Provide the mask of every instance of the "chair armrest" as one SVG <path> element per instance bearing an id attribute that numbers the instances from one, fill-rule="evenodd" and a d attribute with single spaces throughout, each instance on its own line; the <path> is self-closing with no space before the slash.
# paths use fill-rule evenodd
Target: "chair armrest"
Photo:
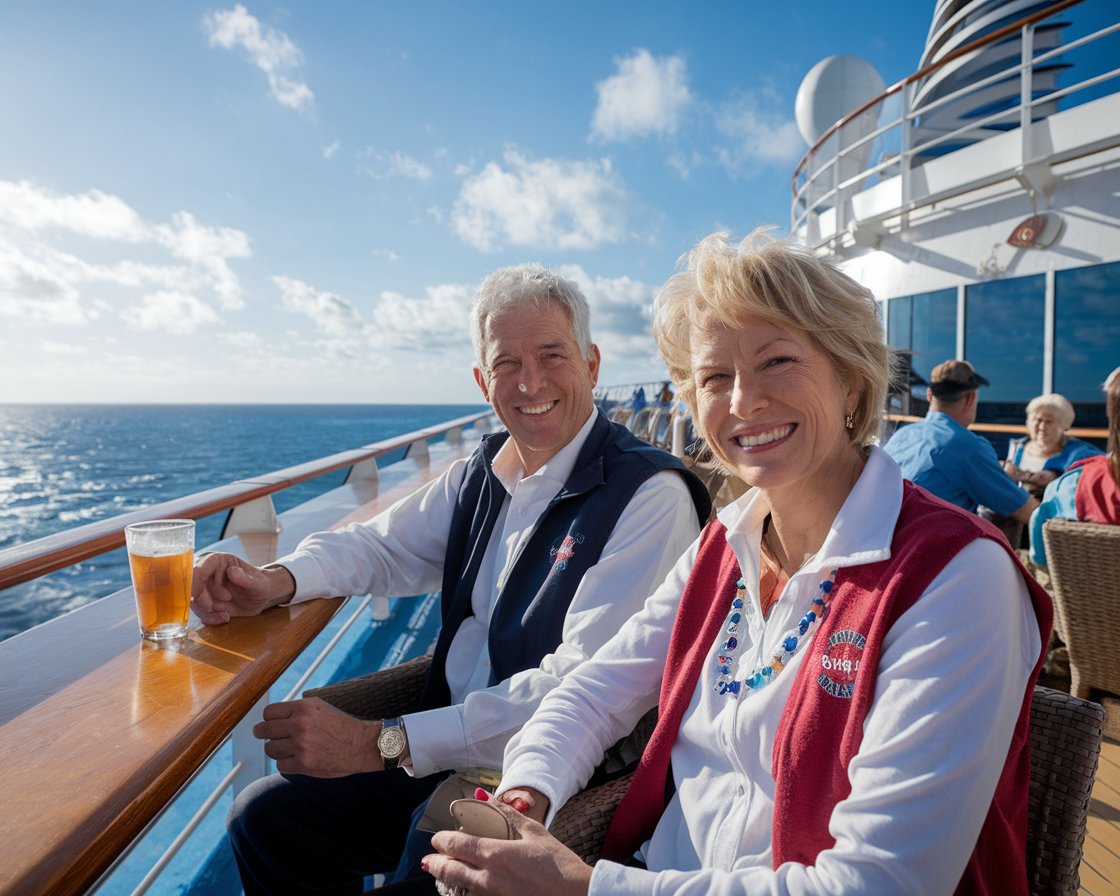
<path id="1" fill-rule="evenodd" d="M 419 703 L 431 660 L 431 656 L 421 656 L 404 663 L 338 683 L 304 691 L 304 697 L 318 697 L 349 714 L 368 720 L 396 717 L 415 710 Z"/>
<path id="2" fill-rule="evenodd" d="M 586 789 L 573 796 L 557 813 L 549 830 L 556 837 L 589 864 L 594 864 L 600 857 L 607 831 L 614 813 L 630 783 L 634 773 L 629 773 L 599 786 Z"/>

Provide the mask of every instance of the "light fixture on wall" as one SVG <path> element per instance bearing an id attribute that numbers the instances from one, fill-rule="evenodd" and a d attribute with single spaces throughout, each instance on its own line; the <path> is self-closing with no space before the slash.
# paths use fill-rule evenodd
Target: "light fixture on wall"
<path id="1" fill-rule="evenodd" d="M 1062 216 L 1055 212 L 1043 212 L 1029 217 L 1018 224 L 1007 241 L 1011 245 L 1018 248 L 1035 249 L 1045 249 L 1054 243 L 1062 231 L 1064 223 Z"/>

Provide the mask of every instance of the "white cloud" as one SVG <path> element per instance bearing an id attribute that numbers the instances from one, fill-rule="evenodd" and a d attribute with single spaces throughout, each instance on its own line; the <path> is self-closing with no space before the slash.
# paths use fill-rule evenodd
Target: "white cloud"
<path id="1" fill-rule="evenodd" d="M 423 298 L 409 298 L 391 291 L 382 292 L 373 314 L 374 344 L 383 347 L 424 352 L 445 349 L 470 348 L 469 315 L 474 296 L 473 287 L 456 284 L 442 284 L 428 287 Z"/>
<path id="2" fill-rule="evenodd" d="M 130 242 L 142 242 L 150 237 L 147 227 L 138 214 L 119 198 L 94 189 L 79 195 L 58 194 L 25 180 L 17 182 L 0 181 L 0 223 L 8 223 L 21 230 L 35 232 L 51 229 L 65 230 L 99 239 Z"/>
<path id="3" fill-rule="evenodd" d="M 284 276 L 276 276 L 272 279 L 281 290 L 282 304 L 286 311 L 307 315 L 319 330 L 331 336 L 353 338 L 362 336 L 366 327 L 354 305 L 336 294 L 317 290 L 305 282 Z"/>
<path id="4" fill-rule="evenodd" d="M 263 341 L 258 333 L 251 331 L 238 331 L 236 332 L 225 332 L 217 334 L 219 339 L 236 348 L 241 349 L 255 349 L 263 346 Z"/>
<path id="5" fill-rule="evenodd" d="M 761 168 L 768 167 L 789 168 L 804 152 L 804 142 L 790 112 L 791 106 L 771 87 L 764 87 L 756 90 L 741 92 L 720 107 L 716 120 L 717 129 L 734 143 L 717 150 L 718 158 L 728 172 L 736 176 L 750 176 L 758 173 Z"/>
<path id="6" fill-rule="evenodd" d="M 367 147 L 358 157 L 361 161 L 360 170 L 369 176 L 379 180 L 402 178 L 418 180 L 429 180 L 432 176 L 432 170 L 426 165 L 402 152 L 385 153 Z"/>
<path id="7" fill-rule="evenodd" d="M 328 160 L 333 158 L 341 148 L 340 142 L 336 141 L 322 148 L 322 154 L 323 158 Z"/>
<path id="8" fill-rule="evenodd" d="M 587 298 L 591 311 L 592 336 L 598 340 L 606 358 L 609 346 L 611 359 L 626 355 L 648 356 L 656 352 L 651 330 L 651 308 L 657 287 L 626 276 L 611 278 L 588 275 L 579 265 L 564 265 L 558 269 L 561 274 L 576 283 Z"/>
<path id="9" fill-rule="evenodd" d="M 452 220 L 455 230 L 464 241 L 484 251 L 493 251 L 507 244 L 559 250 L 588 249 L 620 241 L 624 234 L 623 190 L 608 160 L 592 161 L 569 161 L 553 159 L 531 160 L 511 147 L 504 153 L 503 164 L 491 162 L 464 182 L 453 207 Z"/>
<path id="10" fill-rule="evenodd" d="M 59 194 L 26 181 L 10 182 L 0 180 L 0 313 L 66 325 L 85 323 L 113 305 L 103 296 L 87 295 L 83 287 L 94 284 L 159 293 L 213 293 L 225 309 L 243 307 L 240 281 L 228 261 L 251 256 L 248 235 L 236 229 L 203 225 L 187 212 L 178 212 L 165 224 L 148 223 L 121 198 L 93 190 L 80 194 Z M 122 244 L 127 253 L 165 251 L 177 263 L 163 264 L 132 258 L 102 260 Z M 94 238 L 104 244 L 92 249 L 79 240 L 74 249 L 62 247 L 75 237 Z M 94 263 L 78 254 L 96 252 L 100 260 Z"/>
<path id="11" fill-rule="evenodd" d="M 179 212 L 172 216 L 172 225 L 161 225 L 155 228 L 158 241 L 168 248 L 174 256 L 191 262 L 208 273 L 224 307 L 231 310 L 244 307 L 239 280 L 229 266 L 227 258 L 248 258 L 251 254 L 249 238 L 244 232 L 232 228 L 200 226 L 189 212 Z"/>
<path id="12" fill-rule="evenodd" d="M 55 355 L 77 355 L 84 354 L 88 351 L 85 346 L 45 339 L 40 341 L 39 347 L 42 352 Z"/>
<path id="13" fill-rule="evenodd" d="M 676 132 L 681 116 L 692 100 L 688 86 L 685 60 L 682 56 L 653 57 L 647 49 L 640 49 L 627 58 L 616 58 L 617 73 L 596 84 L 598 103 L 592 120 L 592 136 L 602 140 L 625 140 L 632 137 L 672 134 Z"/>
<path id="14" fill-rule="evenodd" d="M 400 258 L 399 253 L 392 249 L 374 249 L 370 251 L 374 256 L 381 257 L 392 262 L 399 261 Z"/>
<path id="15" fill-rule="evenodd" d="M 267 75 L 272 96 L 281 104 L 297 111 L 310 111 L 314 104 L 314 93 L 297 75 L 303 61 L 302 52 L 285 33 L 269 26 L 264 26 L 240 3 L 230 9 L 207 14 L 202 21 L 211 45 L 231 50 L 239 46 L 245 50 L 254 64 Z"/>
<path id="16" fill-rule="evenodd" d="M 52 267 L 14 247 L 4 245 L 0 237 L 0 315 L 66 326 L 75 326 L 85 323 L 93 315 L 82 307 L 78 290 Z"/>
<path id="17" fill-rule="evenodd" d="M 216 312 L 193 295 L 177 292 L 164 291 L 145 295 L 139 304 L 122 312 L 121 316 L 130 327 L 143 330 L 159 330 L 175 335 L 190 335 L 200 327 L 220 320 Z"/>

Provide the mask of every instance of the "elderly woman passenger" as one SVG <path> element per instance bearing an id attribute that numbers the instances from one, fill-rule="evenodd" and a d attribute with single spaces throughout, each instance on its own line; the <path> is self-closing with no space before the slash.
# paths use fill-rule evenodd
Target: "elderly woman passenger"
<path id="1" fill-rule="evenodd" d="M 1011 440 L 1007 460 L 1002 464 L 1009 476 L 1037 498 L 1041 498 L 1046 486 L 1076 462 L 1102 453 L 1100 449 L 1086 442 L 1067 435 L 1067 430 L 1072 426 L 1075 416 L 1072 404 L 1062 394 L 1050 393 L 1037 396 L 1028 403 L 1026 409 L 1027 437 Z"/>
<path id="2" fill-rule="evenodd" d="M 1048 567 L 1042 530 L 1046 521 L 1053 518 L 1072 519 L 1115 525 L 1120 525 L 1120 366 L 1106 378 L 1102 388 L 1105 394 L 1108 423 L 1107 453 L 1094 455 L 1073 462 L 1068 470 L 1046 488 L 1043 501 L 1032 515 L 1030 523 L 1030 560 L 1043 568 Z"/>
<path id="3" fill-rule="evenodd" d="M 738 246 L 718 233 L 703 240 L 659 294 L 654 332 L 671 375 L 711 449 L 732 474 L 755 487 L 718 514 L 636 616 L 550 695 L 506 752 L 500 801 L 529 803 L 528 818 L 502 806 L 521 839 L 507 842 L 443 831 L 425 865 L 447 887 L 466 887 L 470 893 L 675 894 L 820 893 L 871 894 L 1026 893 L 1025 816 L 1028 785 L 1027 729 L 1031 694 L 1051 624 L 1050 603 L 990 525 L 904 481 L 891 458 L 873 444 L 888 379 L 888 356 L 871 293 L 807 250 L 757 234 Z M 532 818 L 550 817 L 587 779 L 604 750 L 656 704 L 659 722 L 610 830 L 604 860 L 587 867 Z"/>

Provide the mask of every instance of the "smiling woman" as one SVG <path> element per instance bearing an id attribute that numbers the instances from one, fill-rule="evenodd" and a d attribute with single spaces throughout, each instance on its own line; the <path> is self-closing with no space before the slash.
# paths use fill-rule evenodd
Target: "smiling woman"
<path id="1" fill-rule="evenodd" d="M 1024 832 L 1001 820 L 1025 815 L 1028 782 L 1025 755 L 1030 698 L 1051 624 L 1050 602 L 991 526 L 903 481 L 898 467 L 872 442 L 891 371 L 869 291 L 802 247 L 757 233 L 739 245 L 716 233 L 702 241 L 660 293 L 655 309 L 655 335 L 675 383 L 717 458 L 751 490 L 720 511 L 635 618 L 551 694 L 506 751 L 499 801 L 530 803 L 529 818 L 506 812 L 521 839 L 480 847 L 465 833 L 440 833 L 426 865 L 438 880 L 473 892 L 804 892 L 1026 892 Z M 584 784 L 603 751 L 653 706 L 660 708 L 657 727 L 607 836 L 604 858 L 590 869 L 539 827 Z"/>

